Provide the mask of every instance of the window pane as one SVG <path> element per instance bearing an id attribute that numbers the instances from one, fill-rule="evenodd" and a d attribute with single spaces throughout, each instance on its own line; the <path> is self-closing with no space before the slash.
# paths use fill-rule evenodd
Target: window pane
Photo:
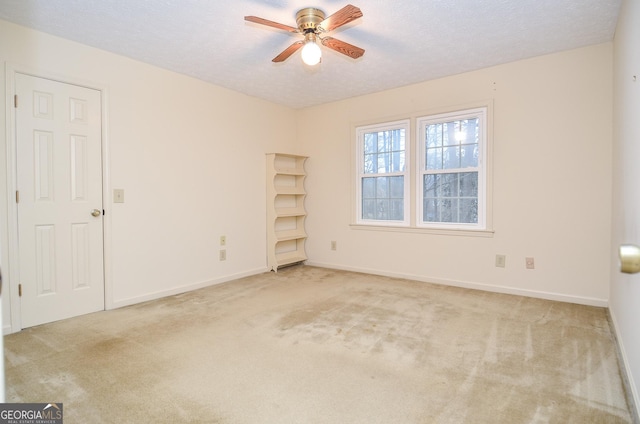
<path id="1" fill-rule="evenodd" d="M 377 166 L 375 172 L 378 173 L 388 173 L 389 171 L 389 154 L 387 153 L 379 153 L 377 156 Z"/>
<path id="2" fill-rule="evenodd" d="M 438 147 L 442 146 L 442 124 L 436 124 L 432 125 L 428 125 L 426 128 L 426 148 Z"/>
<path id="3" fill-rule="evenodd" d="M 377 151 L 377 133 L 365 133 L 364 136 L 364 151 L 365 155 L 367 154 L 376 153 Z"/>
<path id="4" fill-rule="evenodd" d="M 404 172 L 405 168 L 405 129 L 395 129 L 397 130 L 382 131 L 375 133 L 366 133 L 364 137 L 364 173 L 381 173 Z"/>
<path id="5" fill-rule="evenodd" d="M 404 218 L 404 209 L 403 211 L 404 201 L 401 199 L 391 199 L 390 204 L 389 219 L 391 220 L 402 221 Z"/>
<path id="6" fill-rule="evenodd" d="M 403 199 L 404 197 L 404 177 L 390 177 L 390 198 Z"/>
<path id="7" fill-rule="evenodd" d="M 428 222 L 439 222 L 438 215 L 439 217 L 438 202 L 436 199 L 425 199 L 423 203 L 423 221 Z"/>
<path id="8" fill-rule="evenodd" d="M 403 172 L 405 168 L 405 152 L 403 151 L 397 151 L 392 153 L 392 167 L 391 171 L 394 172 Z"/>
<path id="9" fill-rule="evenodd" d="M 377 177 L 376 180 L 376 198 L 387 198 L 389 195 L 389 183 L 388 181 L 389 177 Z"/>
<path id="10" fill-rule="evenodd" d="M 442 124 L 443 128 L 443 146 L 449 146 L 458 144 L 457 136 L 459 132 L 457 129 L 457 122 L 448 122 Z"/>
<path id="11" fill-rule="evenodd" d="M 362 218 L 376 220 L 395 220 L 402 221 L 404 218 L 404 176 L 393 176 L 391 177 L 374 177 L 362 179 Z"/>
<path id="12" fill-rule="evenodd" d="M 389 132 L 380 132 L 379 134 L 378 132 L 377 147 L 377 152 L 385 152 L 387 151 L 386 144 Z"/>
<path id="13" fill-rule="evenodd" d="M 461 146 L 461 168 L 476 167 L 478 166 L 479 149 L 477 143 L 472 145 L 465 145 Z"/>
<path id="14" fill-rule="evenodd" d="M 376 173 L 377 154 L 365 154 L 364 159 L 364 168 L 363 172 L 366 173 Z"/>
<path id="15" fill-rule="evenodd" d="M 429 148 L 426 152 L 426 170 L 433 170 L 442 169 L 442 148 Z"/>
<path id="16" fill-rule="evenodd" d="M 448 198 L 440 200 L 441 204 L 440 222 L 458 222 L 458 198 Z"/>
<path id="17" fill-rule="evenodd" d="M 478 172 L 472 173 L 464 173 L 460 174 L 460 180 L 459 196 L 464 197 L 477 197 L 478 193 Z"/>
<path id="18" fill-rule="evenodd" d="M 477 144 L 479 141 L 479 121 L 477 117 L 472 119 L 466 119 L 461 121 L 461 131 L 464 135 L 464 137 L 461 137 L 461 144 Z"/>
<path id="19" fill-rule="evenodd" d="M 373 178 L 363 178 L 362 181 L 362 195 L 363 199 L 366 199 L 375 198 L 375 179 Z"/>
<path id="20" fill-rule="evenodd" d="M 405 148 L 405 129 L 397 129 L 395 130 L 383 131 L 378 133 L 377 152 L 388 152 L 404 150 Z"/>
<path id="21" fill-rule="evenodd" d="M 392 140 L 391 150 L 394 151 L 404 151 L 405 147 L 405 130 L 403 129 L 396 129 L 391 132 Z"/>
<path id="22" fill-rule="evenodd" d="M 423 196 L 426 198 L 435 198 L 437 194 L 436 190 L 437 186 L 436 184 L 437 180 L 437 175 L 428 174 L 423 176 Z"/>
<path id="23" fill-rule="evenodd" d="M 425 222 L 458 222 L 458 199 L 424 199 L 423 218 Z"/>
<path id="24" fill-rule="evenodd" d="M 459 222 L 466 223 L 477 223 L 478 219 L 478 203 L 477 199 L 460 199 L 460 203 Z"/>
<path id="25" fill-rule="evenodd" d="M 443 160 L 442 169 L 456 169 L 460 167 L 460 149 L 458 145 L 453 147 L 447 147 L 443 149 Z"/>
<path id="26" fill-rule="evenodd" d="M 478 172 L 468 173 L 426 174 L 423 177 L 423 222 L 470 223 L 477 223 L 478 217 Z"/>
<path id="27" fill-rule="evenodd" d="M 458 191 L 458 174 L 441 174 L 437 176 L 440 178 L 440 186 L 439 197 L 453 197 L 457 195 Z"/>
<path id="28" fill-rule="evenodd" d="M 375 213 L 376 209 L 376 203 L 375 199 L 363 199 L 362 206 L 362 218 L 365 219 L 375 219 L 376 215 Z"/>
<path id="29" fill-rule="evenodd" d="M 377 200 L 376 201 L 376 212 L 375 219 L 380 220 L 387 220 L 388 218 L 388 204 L 389 204 L 388 200 L 384 199 L 379 199 Z"/>

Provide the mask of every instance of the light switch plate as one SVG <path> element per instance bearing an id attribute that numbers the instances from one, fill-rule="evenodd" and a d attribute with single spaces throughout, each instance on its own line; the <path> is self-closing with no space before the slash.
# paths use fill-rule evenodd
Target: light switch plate
<path id="1" fill-rule="evenodd" d="M 114 189 L 113 192 L 113 202 L 116 203 L 124 203 L 124 190 L 122 189 Z"/>

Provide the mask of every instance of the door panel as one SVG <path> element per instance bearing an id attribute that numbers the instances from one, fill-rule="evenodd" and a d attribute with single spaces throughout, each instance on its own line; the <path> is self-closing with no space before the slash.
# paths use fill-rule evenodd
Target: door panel
<path id="1" fill-rule="evenodd" d="M 21 319 L 23 328 L 104 309 L 103 233 L 102 214 L 92 215 L 94 208 L 102 212 L 101 93 L 97 90 L 17 73 L 16 78 L 16 92 L 18 96 L 16 115 L 17 157 L 17 185 L 20 196 L 18 207 L 18 238 L 20 263 L 21 305 Z"/>

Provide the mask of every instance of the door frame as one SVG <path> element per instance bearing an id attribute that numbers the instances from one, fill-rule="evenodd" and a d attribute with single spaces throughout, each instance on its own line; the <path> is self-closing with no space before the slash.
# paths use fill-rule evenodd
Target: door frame
<path id="1" fill-rule="evenodd" d="M 10 324 L 4 323 L 3 332 L 6 334 L 21 331 L 22 327 L 20 297 L 18 291 L 18 286 L 20 281 L 17 204 L 15 200 L 15 195 L 17 188 L 17 164 L 16 111 L 14 107 L 14 97 L 16 90 L 16 74 L 23 74 L 96 90 L 101 92 L 102 182 L 102 202 L 105 213 L 103 220 L 103 267 L 104 289 L 104 310 L 113 309 L 113 293 L 111 265 L 111 223 L 110 182 L 110 164 L 108 128 L 108 90 L 106 85 L 97 83 L 79 78 L 56 74 L 42 69 L 35 69 L 6 62 L 5 66 L 6 102 L 6 177 L 7 194 L 6 205 L 7 209 L 8 247 L 8 263 L 4 270 L 5 276 L 5 295 L 9 295 L 10 319 Z"/>

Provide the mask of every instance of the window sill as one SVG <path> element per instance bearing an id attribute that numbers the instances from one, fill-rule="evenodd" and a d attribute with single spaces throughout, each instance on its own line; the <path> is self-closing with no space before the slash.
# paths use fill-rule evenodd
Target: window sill
<path id="1" fill-rule="evenodd" d="M 439 228 L 428 228 L 416 227 L 381 225 L 350 224 L 350 228 L 355 230 L 376 231 L 398 232 L 427 234 L 453 236 L 478 237 L 492 238 L 494 235 L 494 230 L 447 229 Z"/>

